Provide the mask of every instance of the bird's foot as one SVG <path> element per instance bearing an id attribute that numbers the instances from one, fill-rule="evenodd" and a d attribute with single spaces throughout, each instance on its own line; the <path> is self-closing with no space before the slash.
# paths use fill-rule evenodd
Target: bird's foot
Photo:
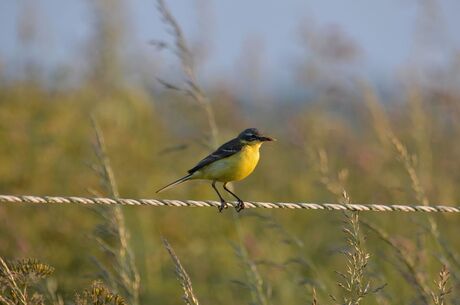
<path id="1" fill-rule="evenodd" d="M 238 202 L 236 206 L 235 207 L 235 208 L 238 213 L 244 209 L 245 208 L 244 203 L 242 200 L 238 200 Z"/>
<path id="2" fill-rule="evenodd" d="M 221 213 L 223 209 L 224 209 L 228 208 L 226 202 L 223 200 L 221 200 L 221 204 L 218 208 L 219 213 Z"/>

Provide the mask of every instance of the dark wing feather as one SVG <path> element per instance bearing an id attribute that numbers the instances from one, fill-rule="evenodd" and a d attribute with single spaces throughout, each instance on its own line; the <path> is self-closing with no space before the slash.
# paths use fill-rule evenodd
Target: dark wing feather
<path id="1" fill-rule="evenodd" d="M 243 145 L 238 138 L 233 139 L 227 142 L 221 146 L 215 151 L 203 159 L 194 167 L 187 172 L 190 174 L 192 174 L 202 168 L 216 161 L 221 159 L 226 158 L 238 152 L 242 149 Z"/>

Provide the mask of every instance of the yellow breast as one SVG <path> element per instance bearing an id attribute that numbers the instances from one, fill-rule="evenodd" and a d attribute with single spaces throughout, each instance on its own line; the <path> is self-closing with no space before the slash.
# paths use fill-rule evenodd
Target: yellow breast
<path id="1" fill-rule="evenodd" d="M 196 178 L 214 180 L 221 182 L 226 182 L 242 180 L 252 173 L 256 166 L 259 160 L 259 153 L 260 143 L 252 145 L 245 145 L 241 151 L 229 157 L 214 162 L 200 170 Z"/>

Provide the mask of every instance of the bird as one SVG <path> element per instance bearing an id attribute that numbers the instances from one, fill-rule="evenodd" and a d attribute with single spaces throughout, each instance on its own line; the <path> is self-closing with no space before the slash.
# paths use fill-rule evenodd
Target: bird
<path id="1" fill-rule="evenodd" d="M 188 170 L 188 174 L 181 178 L 172 182 L 156 191 L 156 194 L 190 180 L 207 180 L 212 181 L 211 185 L 219 197 L 221 204 L 218 208 L 219 213 L 227 206 L 225 200 L 219 192 L 216 186 L 217 181 L 223 183 L 223 189 L 233 196 L 238 202 L 235 208 L 238 213 L 244 209 L 244 202 L 235 193 L 228 189 L 227 184 L 234 181 L 239 181 L 245 178 L 253 172 L 259 160 L 259 149 L 264 142 L 277 141 L 273 138 L 261 134 L 257 128 L 247 128 L 240 133 L 237 137 L 225 143 L 200 161 L 192 168 Z"/>

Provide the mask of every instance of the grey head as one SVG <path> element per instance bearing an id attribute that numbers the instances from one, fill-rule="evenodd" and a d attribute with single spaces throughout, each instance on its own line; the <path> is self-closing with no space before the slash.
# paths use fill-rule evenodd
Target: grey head
<path id="1" fill-rule="evenodd" d="M 242 131 L 237 138 L 245 142 L 256 142 L 274 141 L 274 139 L 270 137 L 262 135 L 258 129 L 256 128 L 249 128 Z"/>

